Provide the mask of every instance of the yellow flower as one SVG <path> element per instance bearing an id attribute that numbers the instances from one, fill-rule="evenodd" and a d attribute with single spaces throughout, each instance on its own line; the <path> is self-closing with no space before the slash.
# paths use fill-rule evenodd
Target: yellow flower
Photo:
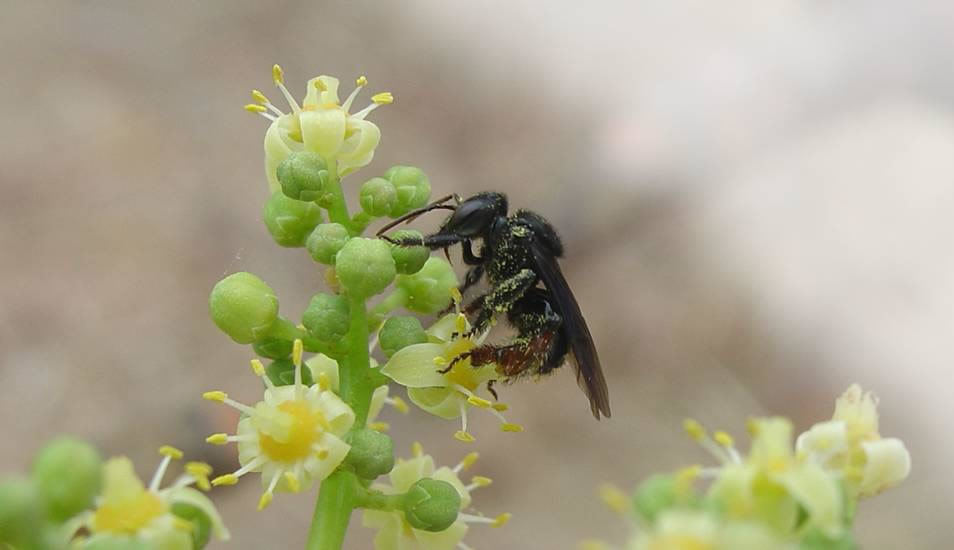
<path id="1" fill-rule="evenodd" d="M 494 403 L 477 395 L 482 385 L 486 386 L 500 378 L 495 363 L 474 367 L 469 358 L 459 359 L 462 354 L 470 351 L 482 343 L 483 335 L 475 339 L 464 335 L 468 333 L 470 327 L 464 315 L 459 312 L 446 315 L 428 329 L 429 342 L 407 346 L 397 351 L 381 369 L 381 373 L 407 388 L 409 400 L 428 413 L 447 419 L 461 418 L 461 429 L 454 435 L 459 440 L 469 442 L 475 440 L 467 430 L 467 408 L 471 406 L 490 411 L 501 421 L 501 428 L 505 431 L 522 431 L 522 427 L 508 422 L 502 413 L 508 407 L 501 403 Z"/>
<path id="2" fill-rule="evenodd" d="M 231 485 L 237 483 L 240 477 L 250 472 L 261 472 L 264 491 L 259 502 L 259 510 L 264 508 L 271 502 L 275 489 L 295 492 L 309 488 L 313 482 L 323 480 L 337 468 L 349 452 L 350 446 L 342 439 L 356 419 L 353 411 L 325 384 L 320 382 L 307 388 L 302 382 L 301 342 L 296 339 L 293 357 L 295 368 L 295 384 L 285 386 L 275 386 L 268 377 L 262 364 L 256 360 L 252 361 L 253 371 L 262 378 L 266 386 L 263 399 L 254 406 L 248 406 L 232 400 L 223 392 L 206 392 L 205 398 L 232 406 L 243 413 L 236 435 L 214 434 L 206 440 L 212 444 L 238 443 L 240 468 L 234 472 L 214 479 L 212 485 Z"/>
<path id="3" fill-rule="evenodd" d="M 797 439 L 796 448 L 800 457 L 814 462 L 843 476 L 850 491 L 862 497 L 872 496 L 898 484 L 909 475 L 911 466 L 910 454 L 901 440 L 894 438 L 882 438 L 879 433 L 879 422 L 877 410 L 877 399 L 869 392 L 865 392 L 855 383 L 837 400 L 832 420 L 816 424 Z"/>
<path id="4" fill-rule="evenodd" d="M 76 541 L 80 548 L 108 539 L 134 540 L 148 547 L 163 550 L 193 550 L 193 523 L 172 513 L 173 506 L 180 504 L 187 505 L 201 513 L 210 521 L 213 535 L 222 540 L 227 540 L 229 535 L 211 501 L 188 485 L 195 484 L 207 489 L 211 469 L 207 464 L 193 462 L 186 465 L 187 473 L 179 477 L 171 486 L 164 489 L 158 488 L 171 461 L 182 457 L 182 452 L 170 447 L 164 447 L 159 450 L 165 456 L 147 488 L 136 475 L 130 460 L 125 457 L 112 458 L 103 465 L 103 491 L 97 502 L 96 509 L 83 518 L 82 525 L 88 529 L 90 537 Z"/>
<path id="5" fill-rule="evenodd" d="M 426 531 L 412 527 L 407 521 L 401 511 L 363 510 L 362 525 L 379 530 L 373 542 L 376 550 L 449 550 L 469 548 L 462 541 L 468 530 L 468 524 L 489 524 L 495 527 L 501 526 L 509 520 L 510 514 L 504 514 L 491 518 L 471 514 L 459 513 L 456 521 L 443 531 L 436 532 Z M 469 508 L 471 503 L 471 491 L 491 484 L 490 478 L 475 476 L 468 485 L 460 479 L 460 474 L 471 467 L 478 457 L 477 453 L 470 453 L 462 461 L 452 468 L 446 467 L 435 468 L 434 460 L 430 455 L 424 454 L 419 443 L 413 445 L 413 458 L 406 460 L 400 459 L 389 474 L 389 483 L 374 483 L 371 488 L 387 494 L 401 494 L 407 492 L 415 483 L 423 478 L 430 478 L 448 483 L 456 489 L 460 497 L 461 510 Z"/>
<path id="6" fill-rule="evenodd" d="M 380 129 L 364 118 L 378 106 L 393 103 L 393 96 L 386 92 L 375 94 L 370 105 L 354 113 L 349 112 L 357 95 L 367 84 L 367 78 L 357 78 L 355 90 L 341 103 L 338 96 L 339 81 L 335 78 L 323 75 L 309 80 L 304 100 L 300 106 L 285 86 L 282 69 L 276 64 L 273 68 L 273 80 L 289 104 L 291 112 L 285 113 L 272 104 L 262 93 L 256 90 L 251 93 L 256 103 L 246 105 L 246 110 L 259 114 L 272 122 L 265 135 L 265 153 L 266 173 L 272 193 L 280 188 L 276 173 L 278 165 L 293 152 L 308 151 L 320 154 L 328 163 L 330 167 L 336 166 L 338 176 L 344 176 L 371 162 L 376 148 L 380 140 Z"/>

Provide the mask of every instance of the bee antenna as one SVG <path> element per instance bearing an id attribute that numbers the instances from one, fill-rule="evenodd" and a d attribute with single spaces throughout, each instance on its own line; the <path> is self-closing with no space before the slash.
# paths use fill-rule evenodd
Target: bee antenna
<path id="1" fill-rule="evenodd" d="M 451 194 L 436 200 L 425 206 L 412 211 L 396 219 L 379 229 L 375 235 L 379 237 L 384 233 L 396 226 L 402 223 L 409 223 L 425 213 L 439 209 L 452 210 L 456 210 L 457 205 L 444 204 L 449 200 L 454 199 L 457 204 L 461 202 L 458 194 Z"/>

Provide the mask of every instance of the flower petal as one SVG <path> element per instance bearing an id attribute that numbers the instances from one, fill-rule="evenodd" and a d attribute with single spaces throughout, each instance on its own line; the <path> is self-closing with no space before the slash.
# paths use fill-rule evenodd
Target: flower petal
<path id="1" fill-rule="evenodd" d="M 395 353 L 381 369 L 382 373 L 401 385 L 411 388 L 436 387 L 446 386 L 447 382 L 442 374 L 438 372 L 439 368 L 434 362 L 435 358 L 442 356 L 444 349 L 443 345 L 430 343 L 422 343 L 408 346 Z"/>
<path id="2" fill-rule="evenodd" d="M 317 153 L 330 160 L 337 154 L 344 140 L 345 133 L 346 117 L 344 111 L 339 108 L 330 108 L 311 111 L 304 111 L 299 115 L 305 150 Z"/>
<path id="3" fill-rule="evenodd" d="M 860 489 L 862 496 L 871 496 L 900 483 L 909 475 L 911 467 L 911 459 L 908 451 L 901 440 L 894 438 L 886 438 L 861 444 L 867 458 Z"/>
<path id="4" fill-rule="evenodd" d="M 455 419 L 461 417 L 460 404 L 465 400 L 465 396 L 455 390 L 448 388 L 407 388 L 408 398 L 416 405 L 423 410 L 433 415 L 446 419 Z"/>
<path id="5" fill-rule="evenodd" d="M 190 487 L 184 487 L 170 491 L 169 500 L 173 503 L 183 503 L 191 505 L 203 512 L 210 520 L 213 535 L 220 540 L 228 540 L 230 535 L 212 501 L 202 493 Z"/>
<path id="6" fill-rule="evenodd" d="M 405 493 L 416 482 L 425 477 L 430 477 L 434 472 L 434 463 L 433 458 L 429 455 L 425 454 L 418 457 L 398 462 L 393 468 L 389 475 L 391 482 L 391 493 Z"/>
<path id="7" fill-rule="evenodd" d="M 330 391 L 321 391 L 318 400 L 322 412 L 326 419 L 330 425 L 330 431 L 336 435 L 342 435 L 350 429 L 355 420 L 355 415 L 351 408 L 338 397 L 337 395 Z M 317 385 L 311 388 L 317 390 Z"/>
<path id="8" fill-rule="evenodd" d="M 792 468 L 772 476 L 774 480 L 786 488 L 788 492 L 801 506 L 808 516 L 807 522 L 818 527 L 826 534 L 832 536 L 838 536 L 842 529 L 843 494 L 836 478 L 824 470 L 820 465 L 813 463 L 806 463 L 796 468 Z"/>
<path id="9" fill-rule="evenodd" d="M 264 141 L 265 157 L 265 169 L 270 191 L 273 193 L 281 188 L 277 178 L 277 169 L 280 163 L 292 153 L 303 149 L 303 143 L 292 138 L 292 130 L 301 131 L 292 127 L 297 125 L 297 118 L 292 115 L 282 115 L 279 119 L 271 123 L 266 132 Z"/>
<path id="10" fill-rule="evenodd" d="M 452 335 L 457 331 L 457 313 L 451 313 L 442 317 L 430 326 L 425 332 L 431 337 L 431 341 L 435 341 L 438 343 L 443 343 L 448 342 L 452 339 Z"/>

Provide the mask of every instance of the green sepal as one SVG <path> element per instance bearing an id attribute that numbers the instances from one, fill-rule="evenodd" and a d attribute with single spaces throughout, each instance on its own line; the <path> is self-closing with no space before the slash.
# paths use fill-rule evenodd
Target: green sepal
<path id="1" fill-rule="evenodd" d="M 293 385 L 295 381 L 295 367 L 293 362 L 289 359 L 279 359 L 270 363 L 266 368 L 266 374 L 275 386 Z M 310 368 L 303 366 L 301 370 L 302 383 L 306 386 L 312 386 L 314 382 Z"/>
<path id="2" fill-rule="evenodd" d="M 293 341 L 277 338 L 267 338 L 252 345 L 254 352 L 261 357 L 273 359 L 282 359 L 290 357 L 293 349 Z"/>
<path id="3" fill-rule="evenodd" d="M 303 151 L 292 153 L 280 163 L 277 169 L 277 177 L 284 194 L 292 199 L 309 202 L 317 201 L 326 195 L 330 176 L 324 159 L 318 153 Z"/>
<path id="4" fill-rule="evenodd" d="M 263 211 L 263 220 L 270 234 L 277 244 L 284 247 L 301 247 L 305 245 L 306 240 L 312 231 L 321 221 L 321 209 L 313 202 L 307 202 L 290 198 L 282 192 L 277 191 L 266 201 Z"/>
<path id="5" fill-rule="evenodd" d="M 455 522 L 459 514 L 461 503 L 461 498 L 456 488 L 448 482 L 429 478 L 422 478 L 413 484 L 404 497 L 402 502 L 405 518 L 412 527 L 431 532 L 437 532 L 445 530 Z"/>

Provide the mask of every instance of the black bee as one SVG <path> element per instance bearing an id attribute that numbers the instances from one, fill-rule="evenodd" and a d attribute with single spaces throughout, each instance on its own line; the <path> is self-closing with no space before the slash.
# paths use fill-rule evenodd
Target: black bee
<path id="1" fill-rule="evenodd" d="M 546 374 L 561 366 L 569 354 L 575 369 L 578 383 L 589 400 L 594 417 L 610 416 L 608 392 L 592 337 L 579 306 L 556 260 L 563 255 L 563 246 L 554 229 L 546 219 L 528 210 L 520 210 L 508 216 L 508 199 L 502 193 L 484 192 L 462 201 L 454 195 L 445 197 L 392 222 L 378 232 L 379 236 L 399 223 L 411 220 L 426 212 L 437 209 L 454 210 L 437 233 L 422 238 L 386 239 L 398 245 L 427 247 L 433 250 L 444 249 L 445 255 L 450 246 L 460 243 L 464 262 L 471 267 L 460 290 L 464 292 L 486 275 L 491 289 L 464 308 L 466 313 L 476 314 L 471 331 L 472 335 L 483 331 L 497 315 L 504 314 L 518 334 L 509 345 L 480 345 L 459 358 L 469 357 L 473 366 L 497 363 L 499 372 L 512 379 L 525 374 Z M 478 255 L 473 252 L 474 239 L 483 241 Z M 458 204 L 446 204 L 453 197 Z"/>

